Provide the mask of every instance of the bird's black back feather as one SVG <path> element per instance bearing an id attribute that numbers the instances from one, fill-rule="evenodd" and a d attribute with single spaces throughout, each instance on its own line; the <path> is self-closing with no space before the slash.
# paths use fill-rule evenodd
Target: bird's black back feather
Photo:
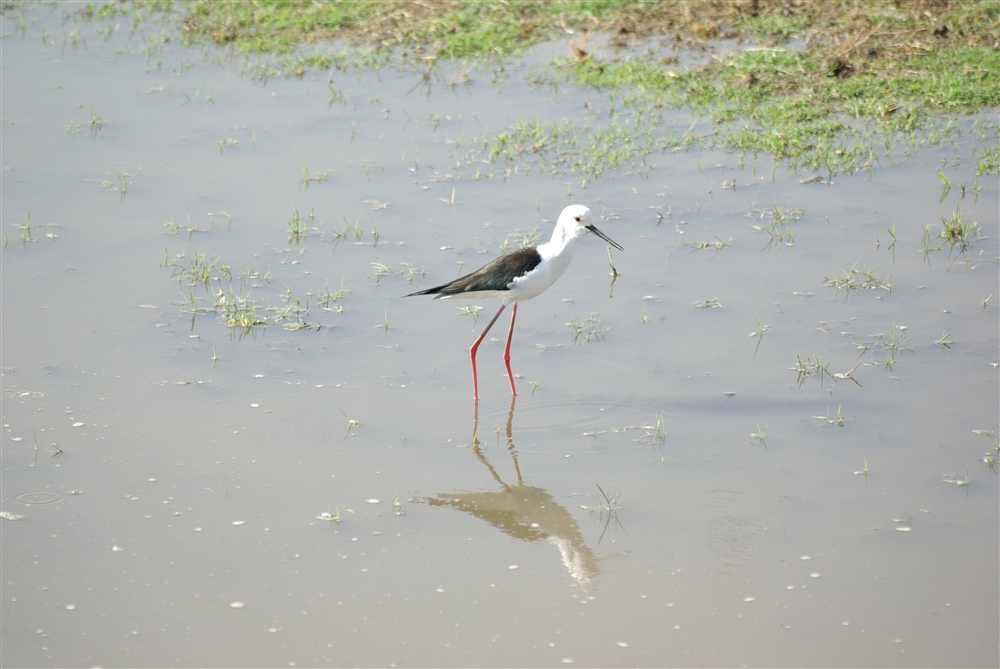
<path id="1" fill-rule="evenodd" d="M 431 295 L 442 296 L 481 291 L 503 291 L 508 290 L 513 280 L 528 273 L 541 262 L 541 257 L 535 247 L 526 247 L 498 257 L 475 271 L 440 286 L 409 294 L 405 296 Z"/>

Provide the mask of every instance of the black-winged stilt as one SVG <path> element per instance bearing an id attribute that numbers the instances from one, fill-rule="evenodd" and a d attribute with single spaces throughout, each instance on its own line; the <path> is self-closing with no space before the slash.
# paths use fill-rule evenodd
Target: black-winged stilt
<path id="1" fill-rule="evenodd" d="M 497 258 L 475 271 L 445 284 L 406 296 L 433 295 L 435 299 L 473 299 L 498 297 L 503 299 L 502 305 L 470 349 L 474 397 L 478 398 L 476 354 L 480 344 L 508 304 L 513 304 L 512 314 L 503 356 L 512 394 L 517 395 L 510 366 L 510 347 L 518 303 L 536 297 L 545 291 L 564 273 L 572 258 L 576 243 L 591 231 L 619 251 L 624 249 L 590 222 L 591 211 L 584 205 L 570 205 L 563 210 L 558 219 L 550 241 L 541 245 L 523 248 Z"/>

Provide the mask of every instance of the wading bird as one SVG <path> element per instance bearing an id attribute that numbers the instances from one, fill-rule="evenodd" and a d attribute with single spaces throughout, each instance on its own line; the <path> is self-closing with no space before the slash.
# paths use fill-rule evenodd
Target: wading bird
<path id="1" fill-rule="evenodd" d="M 474 299 L 498 297 L 503 300 L 499 309 L 470 349 L 474 397 L 478 399 L 476 356 L 478 347 L 508 304 L 513 305 L 511 319 L 503 356 L 512 394 L 517 395 L 510 365 L 510 347 L 518 303 L 536 297 L 545 291 L 564 273 L 572 258 L 576 243 L 589 233 L 593 233 L 618 250 L 624 250 L 590 222 L 591 211 L 584 205 L 569 205 L 560 214 L 551 238 L 547 243 L 520 249 L 497 258 L 471 273 L 439 286 L 407 295 L 433 295 L 435 299 Z"/>

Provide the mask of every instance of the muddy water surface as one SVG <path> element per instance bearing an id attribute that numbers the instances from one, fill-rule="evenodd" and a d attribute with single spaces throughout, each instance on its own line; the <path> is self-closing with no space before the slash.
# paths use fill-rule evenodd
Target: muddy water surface
<path id="1" fill-rule="evenodd" d="M 147 56 L 143 32 L 103 32 L 48 6 L 30 6 L 23 32 L 17 16 L 3 16 L 3 443 L 3 664 L 11 666 L 547 666 L 880 665 L 997 666 L 999 485 L 989 461 L 998 427 L 998 187 L 996 175 L 974 176 L 987 143 L 970 118 L 940 145 L 893 152 L 869 173 L 821 176 L 710 149 L 658 154 L 587 183 L 579 175 L 486 161 L 483 139 L 524 118 L 601 123 L 610 110 L 605 94 L 568 86 L 531 85 L 528 74 L 566 46 L 546 45 L 503 67 L 444 65 L 428 83 L 408 67 L 311 74 L 297 80 L 254 81 L 218 55 L 169 47 Z M 535 235 L 546 238 L 563 205 L 590 205 L 602 230 L 626 248 L 612 259 L 600 239 L 583 239 L 572 266 L 554 288 L 520 308 L 512 362 L 520 395 L 512 403 L 501 359 L 504 321 L 479 351 L 480 402 L 472 402 L 466 350 L 498 305 L 484 300 L 479 320 L 448 303 L 400 296 L 451 279 Z M 981 229 L 970 248 L 923 251 L 956 207 Z M 684 131 L 692 121 L 682 112 L 664 112 L 663 132 Z M 264 322 L 244 330 L 227 324 L 226 314 Z M 954 186 L 942 200 L 942 171 Z M 853 289 L 823 283 L 851 277 Z"/>

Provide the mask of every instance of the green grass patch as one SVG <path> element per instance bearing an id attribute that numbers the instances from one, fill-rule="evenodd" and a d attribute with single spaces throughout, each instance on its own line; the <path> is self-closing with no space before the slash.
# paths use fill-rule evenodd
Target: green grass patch
<path id="1" fill-rule="evenodd" d="M 536 122 L 525 118 L 485 141 L 492 160 L 509 161 L 515 155 L 544 169 L 581 171 L 592 178 L 622 165 L 641 164 L 644 156 L 658 150 L 682 148 L 696 142 L 752 153 L 768 153 L 794 166 L 843 172 L 872 168 L 896 147 L 936 142 L 957 125 L 943 117 L 998 107 L 1000 95 L 1000 4 L 994 0 L 911 0 L 891 4 L 882 0 L 835 0 L 696 2 L 681 0 L 463 0 L 302 2 L 289 0 L 244 0 L 240 2 L 132 0 L 108 5 L 86 5 L 79 13 L 88 18 L 132 13 L 135 21 L 155 13 L 169 16 L 186 44 L 215 44 L 244 57 L 244 70 L 253 77 L 302 76 L 308 71 L 385 66 L 404 61 L 430 72 L 437 60 L 498 61 L 519 54 L 537 41 L 566 40 L 566 54 L 531 78 L 556 83 L 566 81 L 607 94 L 612 108 L 605 121 L 530 127 Z M 656 109 L 685 107 L 713 123 L 711 130 L 695 138 L 687 134 L 664 136 Z M 705 56 L 699 65 L 681 69 L 663 48 L 635 55 L 636 47 L 661 44 L 665 38 L 676 48 Z M 600 31 L 612 46 L 599 57 L 588 52 L 587 34 Z M 997 144 L 998 124 L 979 126 L 983 135 Z M 986 151 L 982 171 L 995 171 L 995 151 Z"/>
<path id="2" fill-rule="evenodd" d="M 356 44 L 367 43 L 379 48 L 404 48 L 416 54 L 455 58 L 478 57 L 504 57 L 521 52 L 533 42 L 551 39 L 565 23 L 589 26 L 627 11 L 630 6 L 642 6 L 642 0 L 567 0 L 524 2 L 480 0 L 430 0 L 423 2 L 400 0 L 339 0 L 335 2 L 302 2 L 290 0 L 243 0 L 239 2 L 218 2 L 214 0 L 194 0 L 184 3 L 135 1 L 139 5 L 153 5 L 182 13 L 185 39 L 193 43 L 208 41 L 232 46 L 239 53 L 289 53 L 300 45 L 336 38 Z"/>
<path id="3" fill-rule="evenodd" d="M 902 142 L 913 143 L 936 136 L 930 128 L 948 127 L 948 119 L 940 120 L 940 114 L 973 111 L 1000 105 L 1000 52 L 989 45 L 965 46 L 898 57 L 837 74 L 837 67 L 846 67 L 842 61 L 835 67 L 820 52 L 798 51 L 782 48 L 764 48 L 741 51 L 699 68 L 678 71 L 649 57 L 607 62 L 563 60 L 562 76 L 579 85 L 610 91 L 629 91 L 619 102 L 637 109 L 644 116 L 654 108 L 684 106 L 715 121 L 715 136 L 711 141 L 738 150 L 767 153 L 796 165 L 826 168 L 833 172 L 870 167 L 884 151 L 878 147 Z"/>
<path id="4" fill-rule="evenodd" d="M 199 0 L 181 5 L 183 36 L 189 44 L 208 40 L 221 45 L 231 45 L 237 53 L 285 53 L 293 51 L 301 44 L 336 37 L 344 32 L 378 19 L 380 14 L 395 7 L 395 3 L 367 2 L 356 0 L 329 3 L 295 2 L 286 0 L 230 2 L 217 2 L 210 0 Z"/>

